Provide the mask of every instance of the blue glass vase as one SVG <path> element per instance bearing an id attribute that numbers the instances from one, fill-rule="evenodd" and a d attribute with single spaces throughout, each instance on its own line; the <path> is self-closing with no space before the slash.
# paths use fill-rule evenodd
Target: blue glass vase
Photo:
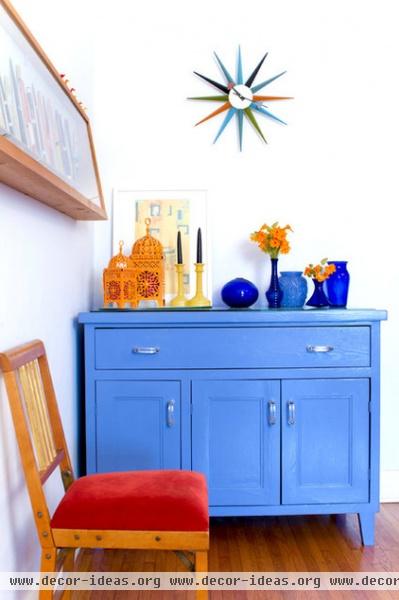
<path id="1" fill-rule="evenodd" d="M 315 288 L 311 297 L 305 304 L 312 307 L 319 307 L 317 308 L 325 307 L 329 306 L 329 301 L 324 291 L 324 281 L 321 282 L 315 279 L 312 279 Z"/>
<path id="2" fill-rule="evenodd" d="M 278 258 L 271 258 L 271 264 L 272 268 L 271 277 L 269 288 L 266 292 L 266 300 L 267 298 L 269 308 L 280 308 L 283 295 L 283 293 L 280 287 L 278 277 L 278 272 L 277 268 L 278 264 Z"/>
<path id="3" fill-rule="evenodd" d="M 334 264 L 336 267 L 336 271 L 331 275 L 327 281 L 327 290 L 329 302 L 332 307 L 346 307 L 347 303 L 350 279 L 350 276 L 347 270 L 347 261 L 328 261 L 328 265 Z"/>
<path id="4" fill-rule="evenodd" d="M 224 285 L 221 291 L 222 299 L 224 303 L 233 308 L 247 308 L 254 304 L 258 298 L 259 294 L 258 290 L 252 282 L 244 278 L 235 278 Z"/>
<path id="5" fill-rule="evenodd" d="M 281 307 L 286 308 L 302 308 L 305 302 L 307 294 L 307 282 L 301 271 L 281 271 L 279 279 L 279 284 L 283 294 L 281 303 Z"/>

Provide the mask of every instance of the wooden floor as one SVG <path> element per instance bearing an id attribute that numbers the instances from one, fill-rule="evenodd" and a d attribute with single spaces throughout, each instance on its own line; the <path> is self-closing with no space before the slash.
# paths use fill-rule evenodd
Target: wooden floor
<path id="1" fill-rule="evenodd" d="M 356 515 L 288 517 L 220 518 L 211 519 L 210 571 L 394 571 L 399 572 L 399 504 L 385 504 L 377 517 L 376 542 L 375 547 L 362 547 Z M 82 553 L 77 570 L 110 571 L 185 571 L 184 567 L 173 553 L 144 551 L 97 551 Z M 399 592 L 323 592 L 319 591 L 305 592 L 265 592 L 215 591 L 210 593 L 210 600 L 280 599 L 299 600 L 347 600 L 351 598 L 362 600 L 399 600 Z M 73 600 L 193 600 L 194 592 L 143 591 L 139 592 L 123 591 L 100 591 L 90 592 L 82 591 L 73 593 Z"/>

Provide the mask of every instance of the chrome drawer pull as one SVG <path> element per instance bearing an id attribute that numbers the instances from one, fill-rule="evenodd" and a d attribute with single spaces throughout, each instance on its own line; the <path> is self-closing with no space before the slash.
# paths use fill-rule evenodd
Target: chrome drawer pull
<path id="1" fill-rule="evenodd" d="M 326 353 L 330 352 L 334 350 L 334 347 L 329 345 L 308 345 L 306 348 L 307 352 L 314 353 Z"/>
<path id="2" fill-rule="evenodd" d="M 268 404 L 268 424 L 271 425 L 275 425 L 276 423 L 276 403 L 273 401 L 269 401 Z"/>
<path id="3" fill-rule="evenodd" d="M 296 410 L 295 403 L 291 401 L 289 401 L 287 407 L 288 405 L 288 425 L 294 425 L 296 420 Z"/>
<path id="4" fill-rule="evenodd" d="M 160 348 L 158 347 L 134 347 L 132 351 L 133 353 L 138 354 L 151 355 L 156 354 L 160 352 Z"/>
<path id="5" fill-rule="evenodd" d="M 169 427 L 173 427 L 175 423 L 174 414 L 175 405 L 175 401 L 172 399 L 167 402 L 167 426 Z"/>

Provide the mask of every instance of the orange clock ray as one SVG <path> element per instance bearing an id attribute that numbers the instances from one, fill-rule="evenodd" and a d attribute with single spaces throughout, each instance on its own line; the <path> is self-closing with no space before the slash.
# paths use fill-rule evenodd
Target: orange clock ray
<path id="1" fill-rule="evenodd" d="M 270 96 L 254 95 L 252 100 L 254 101 L 252 102 L 266 101 L 285 100 L 289 100 L 293 99 L 293 97 L 283 96 Z"/>
<path id="2" fill-rule="evenodd" d="M 229 102 L 226 102 L 226 103 L 210 114 L 195 124 L 195 126 L 196 126 L 208 120 L 221 113 L 230 108 L 231 108 L 231 106 Z"/>

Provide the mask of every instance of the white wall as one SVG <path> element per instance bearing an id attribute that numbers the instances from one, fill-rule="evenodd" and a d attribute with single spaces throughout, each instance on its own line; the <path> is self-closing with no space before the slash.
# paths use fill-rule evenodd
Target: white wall
<path id="1" fill-rule="evenodd" d="M 93 276 L 93 224 L 76 221 L 3 185 L 0 185 L 0 349 L 2 350 L 35 338 L 42 338 L 46 345 L 67 437 L 70 443 L 73 459 L 76 465 L 77 445 L 77 343 L 75 319 L 78 312 L 90 308 Z M 36 570 L 39 566 L 39 548 L 12 427 L 6 393 L 0 376 L 0 507 L 1 521 L 0 570 Z M 70 76 L 85 102 L 90 103 L 91 82 L 90 40 L 87 36 L 87 24 L 90 20 L 78 1 L 59 2 L 55 3 L 50 0 L 37 0 L 30 2 L 15 0 L 14 4 L 60 70 L 65 70 Z M 50 503 L 54 505 L 60 493 L 60 484 L 56 481 L 49 490 Z M 71 30 L 75 35 L 71 43 Z"/>
<path id="2" fill-rule="evenodd" d="M 388 308 L 390 321 L 382 325 L 382 463 L 385 481 L 393 482 L 399 500 L 399 451 L 397 441 L 399 371 L 396 362 L 399 327 L 396 205 L 399 191 L 397 172 L 399 124 L 397 70 L 399 43 L 396 28 L 396 1 L 384 0 L 377 6 L 372 0 L 341 0 L 321 2 L 317 0 L 254 0 L 248 8 L 235 0 L 203 0 L 199 3 L 176 0 L 137 2 L 118 0 L 111 5 L 103 0 L 97 0 L 96 9 L 99 38 L 95 58 L 96 67 L 94 116 L 101 169 L 107 195 L 113 186 L 128 189 L 207 189 L 212 233 L 212 254 L 215 304 L 219 303 L 219 289 L 231 277 L 244 276 L 254 281 L 264 292 L 269 275 L 268 259 L 247 241 L 249 233 L 266 221 L 292 224 L 292 253 L 281 259 L 280 269 L 298 269 L 325 256 L 348 260 L 352 278 L 349 304 L 354 307 Z M 266 50 L 270 52 L 259 77 L 266 78 L 285 69 L 289 72 L 267 91 L 294 96 L 296 100 L 272 105 L 277 114 L 288 120 L 288 128 L 258 117 L 270 145 L 264 146 L 249 127 L 244 128 L 244 151 L 237 151 L 236 126 L 231 123 L 215 146 L 211 144 L 223 117 L 219 117 L 194 129 L 193 124 L 216 107 L 187 101 L 189 95 L 205 95 L 214 91 L 194 77 L 192 70 L 223 80 L 211 55 L 215 49 L 231 71 L 234 67 L 237 43 L 242 46 L 245 75 L 253 68 Z M 96 305 L 101 303 L 100 273 L 110 256 L 109 223 L 96 227 Z"/>

